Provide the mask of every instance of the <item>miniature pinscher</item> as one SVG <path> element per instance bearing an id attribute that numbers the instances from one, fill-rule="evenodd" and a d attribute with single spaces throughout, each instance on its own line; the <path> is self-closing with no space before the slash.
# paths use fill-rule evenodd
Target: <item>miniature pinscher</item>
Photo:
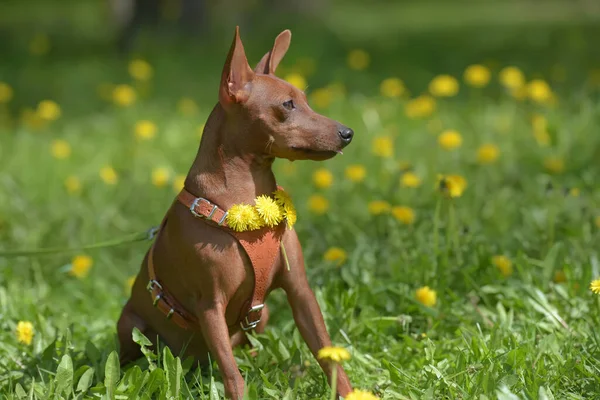
<path id="1" fill-rule="evenodd" d="M 309 106 L 304 92 L 274 75 L 275 70 L 289 48 L 291 33 L 287 30 L 278 35 L 271 50 L 264 55 L 254 70 L 248 64 L 238 27 L 224 66 L 219 87 L 219 101 L 212 111 L 205 126 L 197 155 L 185 180 L 184 188 L 168 210 L 154 242 L 146 255 L 117 325 L 122 364 L 128 363 L 142 356 L 139 346 L 132 339 L 132 329 L 137 328 L 151 340 L 160 337 L 174 352 L 193 357 L 200 363 L 208 361 L 208 352 L 216 360 L 222 375 L 226 397 L 240 400 L 244 393 L 244 381 L 233 355 L 232 347 L 249 343 L 246 334 L 250 330 L 263 331 L 268 319 L 268 309 L 263 303 L 271 290 L 281 288 L 285 291 L 299 331 L 315 357 L 320 349 L 331 344 L 319 306 L 307 281 L 302 250 L 296 232 L 283 221 L 276 225 L 239 233 L 227 225 L 228 209 L 237 204 L 253 204 L 258 195 L 271 196 L 278 189 L 272 167 L 275 158 L 294 160 L 325 160 L 333 157 L 351 142 L 354 133 L 351 129 L 312 110 Z M 345 396 L 353 389 L 342 367 L 338 365 L 337 378 L 338 395 Z M 330 363 L 318 360 L 330 381 L 333 369 Z"/>

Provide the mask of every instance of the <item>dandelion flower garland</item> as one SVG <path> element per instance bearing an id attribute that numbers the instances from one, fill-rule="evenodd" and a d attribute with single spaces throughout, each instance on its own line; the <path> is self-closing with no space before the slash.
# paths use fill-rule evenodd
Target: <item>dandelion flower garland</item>
<path id="1" fill-rule="evenodd" d="M 260 195 L 255 200 L 255 207 L 262 221 L 262 225 L 265 226 L 273 227 L 277 225 L 281 222 L 283 213 L 281 209 L 274 199 L 270 197 L 265 195 Z"/>
<path id="2" fill-rule="evenodd" d="M 255 205 L 241 204 L 233 205 L 229 210 L 226 219 L 228 226 L 233 230 L 237 232 L 256 230 L 266 226 L 273 227 L 277 225 L 285 218 L 288 228 L 291 230 L 297 219 L 297 213 L 292 201 L 288 194 L 282 190 L 278 190 L 273 193 L 273 197 L 265 195 L 258 196 L 255 200 Z"/>
<path id="3" fill-rule="evenodd" d="M 230 208 L 227 217 L 227 222 L 230 228 L 231 228 L 235 231 L 240 232 L 259 229 L 261 226 L 261 222 L 260 217 L 255 207 L 245 204 L 236 204 Z"/>

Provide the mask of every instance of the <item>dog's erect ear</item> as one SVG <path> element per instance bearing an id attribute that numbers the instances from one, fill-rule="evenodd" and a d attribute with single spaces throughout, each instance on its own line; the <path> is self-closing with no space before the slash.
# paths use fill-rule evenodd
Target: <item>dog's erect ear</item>
<path id="1" fill-rule="evenodd" d="M 219 92 L 219 101 L 224 106 L 233 103 L 239 103 L 245 101 L 249 94 L 247 89 L 247 85 L 254 77 L 254 73 L 250 67 L 247 60 L 242 42 L 240 38 L 238 25 L 235 31 L 234 39 L 225 63 L 222 74 Z"/>
<path id="2" fill-rule="evenodd" d="M 277 67 L 289 48 L 291 39 L 291 34 L 290 30 L 285 30 L 279 34 L 276 38 L 272 49 L 264 55 L 255 68 L 254 71 L 261 74 L 274 74 Z"/>

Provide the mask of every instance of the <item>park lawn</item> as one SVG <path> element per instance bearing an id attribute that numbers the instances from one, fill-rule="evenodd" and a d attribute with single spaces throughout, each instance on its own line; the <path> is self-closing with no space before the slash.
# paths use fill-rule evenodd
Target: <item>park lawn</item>
<path id="1" fill-rule="evenodd" d="M 600 297 L 589 289 L 592 281 L 600 278 L 600 152 L 598 83 L 585 67 L 567 64 L 563 75 L 556 66 L 523 66 L 528 81 L 549 82 L 550 92 L 539 82 L 510 91 L 499 82 L 500 70 L 510 63 L 510 57 L 490 62 L 472 55 L 448 63 L 448 72 L 460 87 L 457 95 L 442 84 L 450 96 L 416 97 L 430 90 L 431 71 L 413 71 L 416 80 L 395 71 L 395 59 L 373 51 L 366 62 L 364 54 L 335 51 L 320 58 L 310 50 L 315 40 L 297 37 L 300 49 L 283 62 L 281 76 L 295 82 L 308 81 L 308 96 L 315 109 L 354 128 L 356 136 L 343 155 L 322 163 L 275 161 L 278 182 L 290 193 L 300 214 L 296 228 L 303 244 L 309 279 L 318 299 L 334 343 L 348 349 L 352 358 L 344 363 L 354 385 L 385 399 L 591 399 L 600 395 Z M 221 398 L 222 386 L 216 365 L 200 370 L 160 348 L 134 368 L 118 369 L 115 324 L 150 241 L 140 240 L 118 246 L 80 250 L 87 245 L 138 238 L 161 221 L 195 155 L 205 121 L 216 100 L 219 68 L 227 48 L 214 45 L 202 47 L 204 59 L 185 57 L 182 67 L 176 53 L 149 52 L 146 56 L 154 72 L 147 80 L 131 77 L 129 58 L 80 56 L 79 61 L 20 52 L 0 78 L 14 89 L 13 99 L 0 106 L 0 393 L 7 398 L 133 398 Z M 275 291 L 268 300 L 273 314 L 266 334 L 252 336 L 253 349 L 236 349 L 235 355 L 247 381 L 249 399 L 328 399 L 330 390 L 320 369 L 300 337 L 283 294 Z M 488 64 L 492 79 L 480 89 L 465 81 L 462 72 L 471 62 Z M 73 248 L 62 253 L 19 257 L 1 252 L 50 247 Z M 33 340 L 16 334 L 19 322 L 31 322 Z M 391 75 L 405 80 L 404 91 L 391 80 L 381 93 L 379 84 Z M 249 43 L 253 60 L 266 50 Z M 136 94 L 130 105 L 123 106 L 130 89 Z M 456 189 L 456 174 L 467 182 Z"/>

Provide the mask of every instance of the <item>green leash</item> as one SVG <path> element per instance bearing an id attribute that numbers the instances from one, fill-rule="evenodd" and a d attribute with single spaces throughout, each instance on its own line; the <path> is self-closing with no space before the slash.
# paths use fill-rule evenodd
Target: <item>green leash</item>
<path id="1" fill-rule="evenodd" d="M 109 240 L 93 244 L 72 248 L 54 247 L 31 250 L 0 251 L 0 258 L 7 258 L 23 256 L 34 257 L 55 254 L 102 248 L 116 247 L 117 246 L 153 239 L 158 231 L 159 227 L 153 227 L 145 231 L 129 235 L 122 238 Z"/>

